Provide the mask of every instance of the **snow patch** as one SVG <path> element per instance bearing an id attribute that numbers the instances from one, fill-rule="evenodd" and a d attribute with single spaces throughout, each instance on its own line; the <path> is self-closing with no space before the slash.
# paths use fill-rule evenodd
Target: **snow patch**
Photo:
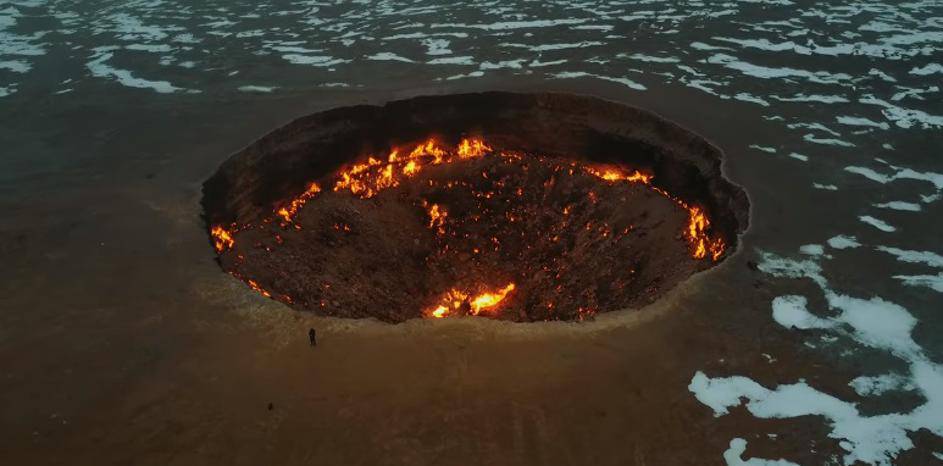
<path id="1" fill-rule="evenodd" d="M 153 81 L 135 77 L 130 71 L 118 69 L 110 66 L 105 63 L 114 56 L 112 52 L 105 52 L 99 53 L 97 57 L 86 63 L 87 68 L 93 76 L 100 78 L 110 78 L 114 79 L 124 86 L 134 88 L 150 89 L 160 93 L 172 93 L 185 90 L 185 89 L 173 86 L 169 81 Z"/>
<path id="2" fill-rule="evenodd" d="M 797 295 L 787 295 L 774 298 L 772 305 L 773 318 L 777 323 L 786 328 L 794 328 L 803 330 L 810 329 L 824 329 L 833 327 L 835 323 L 827 319 L 823 319 L 816 316 L 807 310 L 807 301 L 806 297 Z"/>
<path id="3" fill-rule="evenodd" d="M 897 229 L 883 221 L 872 216 L 867 215 L 859 216 L 859 220 L 876 228 L 884 232 L 893 232 Z"/>
<path id="4" fill-rule="evenodd" d="M 827 240 L 827 244 L 832 248 L 841 250 L 843 249 L 856 248 L 861 246 L 861 245 L 854 236 L 850 236 L 838 235 Z"/>
<path id="5" fill-rule="evenodd" d="M 910 263 L 915 263 L 924 264 L 934 268 L 943 268 L 943 256 L 930 251 L 924 251 L 906 250 L 894 247 L 878 246 L 874 249 L 893 255 L 900 261 Z"/>
<path id="6" fill-rule="evenodd" d="M 798 466 L 797 464 L 783 459 L 769 460 L 754 458 L 743 460 L 742 456 L 746 450 L 747 440 L 740 438 L 735 438 L 730 441 L 729 448 L 724 452 L 723 456 L 728 466 Z"/>
<path id="7" fill-rule="evenodd" d="M 585 77 L 592 77 L 598 79 L 619 83 L 624 85 L 632 89 L 642 91 L 647 90 L 646 86 L 626 78 L 611 77 L 582 72 L 561 72 L 559 73 L 551 74 L 552 77 L 562 79 Z"/>
<path id="8" fill-rule="evenodd" d="M 279 88 L 277 87 L 273 87 L 253 85 L 245 85 L 239 87 L 238 90 L 243 92 L 264 93 L 270 93 Z"/>
<path id="9" fill-rule="evenodd" d="M 907 202 L 899 201 L 892 201 L 890 202 L 874 204 L 875 207 L 889 209 L 893 210 L 908 211 L 917 212 L 923 210 L 919 204 Z"/>

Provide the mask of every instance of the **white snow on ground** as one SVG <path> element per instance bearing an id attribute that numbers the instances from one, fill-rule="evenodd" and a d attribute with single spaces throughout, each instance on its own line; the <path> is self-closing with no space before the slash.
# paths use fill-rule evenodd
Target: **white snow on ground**
<path id="1" fill-rule="evenodd" d="M 279 88 L 273 87 L 253 85 L 245 85 L 239 87 L 238 90 L 244 92 L 266 93 L 270 93 Z"/>
<path id="2" fill-rule="evenodd" d="M 919 204 L 901 201 L 890 201 L 890 202 L 874 204 L 875 207 L 888 209 L 895 210 L 906 211 L 910 211 L 917 212 L 922 210 L 922 208 Z"/>
<path id="3" fill-rule="evenodd" d="M 862 298 L 842 294 L 830 288 L 816 259 L 789 259 L 761 252 L 760 270 L 776 277 L 801 279 L 806 278 L 817 284 L 826 299 L 828 307 L 838 315 L 825 318 L 817 316 L 807 309 L 807 299 L 803 296 L 791 295 L 774 298 L 772 305 L 773 319 L 785 327 L 799 331 L 810 329 L 835 332 L 850 337 L 859 344 L 889 352 L 904 361 L 910 370 L 906 377 L 894 374 L 855 379 L 851 384 L 861 394 L 877 394 L 899 389 L 917 390 L 924 398 L 924 403 L 911 411 L 864 416 L 854 404 L 820 391 L 803 381 L 767 388 L 746 377 L 736 376 L 711 378 L 699 370 L 692 378 L 688 389 L 717 416 L 723 416 L 733 407 L 742 405 L 757 418 L 792 418 L 809 415 L 822 416 L 830 429 L 829 437 L 839 440 L 839 445 L 845 451 L 844 464 L 850 465 L 857 461 L 877 465 L 889 465 L 903 451 L 915 447 L 907 433 L 926 428 L 937 435 L 943 435 L 943 368 L 930 360 L 911 336 L 917 321 L 905 308 L 879 297 Z M 739 464 L 739 454 L 733 453 L 727 464 Z"/>
<path id="4" fill-rule="evenodd" d="M 469 73 L 450 76 L 445 78 L 445 80 L 453 80 L 467 78 L 471 77 L 472 78 L 480 77 L 484 75 L 483 71 L 477 70 L 479 71 L 474 71 Z"/>
<path id="5" fill-rule="evenodd" d="M 770 106 L 769 102 L 766 101 L 758 97 L 748 93 L 741 92 L 734 95 L 733 98 L 737 100 L 757 104 L 766 107 Z"/>
<path id="6" fill-rule="evenodd" d="M 897 82 L 897 80 L 883 71 L 872 68 L 869 72 L 869 75 L 878 77 L 883 80 L 887 82 Z"/>
<path id="7" fill-rule="evenodd" d="M 598 79 L 615 82 L 626 86 L 634 90 L 643 91 L 648 89 L 643 85 L 627 78 L 621 78 L 598 75 L 585 72 L 561 72 L 559 73 L 551 74 L 552 77 L 562 79 L 585 77 L 592 77 Z"/>
<path id="8" fill-rule="evenodd" d="M 772 305 L 773 319 L 782 326 L 787 328 L 808 329 L 816 328 L 821 329 L 833 327 L 835 323 L 827 319 L 822 319 L 815 316 L 806 309 L 807 304 L 807 300 L 804 296 L 794 295 L 778 296 L 773 300 Z"/>
<path id="9" fill-rule="evenodd" d="M 850 236 L 838 235 L 827 240 L 827 244 L 832 248 L 837 249 L 841 249 L 856 248 L 862 245 L 857 242 L 856 237 Z"/>
<path id="10" fill-rule="evenodd" d="M 914 67 L 910 72 L 910 74 L 925 76 L 937 73 L 943 73 L 943 65 L 932 63 L 920 68 Z"/>
<path id="11" fill-rule="evenodd" d="M 798 466 L 795 463 L 780 459 L 776 460 L 769 460 L 754 458 L 745 460 L 741 458 L 746 449 L 747 441 L 741 438 L 735 438 L 730 441 L 728 450 L 725 451 L 723 457 L 729 466 Z"/>
<path id="12" fill-rule="evenodd" d="M 786 67 L 769 67 L 757 65 L 748 62 L 742 61 L 732 56 L 724 54 L 715 54 L 707 59 L 707 63 L 719 64 L 740 72 L 747 76 L 765 79 L 801 78 L 813 83 L 822 84 L 838 84 L 849 81 L 853 78 L 849 75 L 844 73 L 832 73 L 825 71 L 811 71 Z"/>
<path id="13" fill-rule="evenodd" d="M 446 55 L 452 54 L 452 51 L 449 49 L 450 41 L 445 39 L 437 39 L 427 38 L 420 41 L 427 49 L 426 54 L 431 56 Z"/>
<path id="14" fill-rule="evenodd" d="M 511 60 L 495 62 L 485 61 L 480 64 L 479 67 L 482 70 L 490 70 L 507 68 L 510 69 L 522 69 L 525 62 L 529 61 L 525 59 L 519 59 L 517 60 Z"/>
<path id="15" fill-rule="evenodd" d="M 943 256 L 930 251 L 924 251 L 906 250 L 894 247 L 878 246 L 875 249 L 892 255 L 896 257 L 898 261 L 916 264 L 921 264 L 938 269 L 943 269 Z M 935 275 L 930 274 L 908 275 L 894 275 L 893 277 L 908 286 L 925 287 L 943 293 L 943 271 Z"/>
<path id="16" fill-rule="evenodd" d="M 890 103 L 886 101 L 872 96 L 862 98 L 858 101 L 862 103 L 874 105 L 882 107 L 882 112 L 887 119 L 894 122 L 898 126 L 902 128 L 907 129 L 917 126 L 927 129 L 943 127 L 943 116 L 929 114 L 920 110 L 904 108 Z"/>
<path id="17" fill-rule="evenodd" d="M 884 184 L 888 183 L 894 180 L 894 177 L 881 174 L 872 169 L 865 167 L 853 166 L 845 167 L 845 171 L 858 174 L 873 181 Z"/>
<path id="18" fill-rule="evenodd" d="M 379 61 L 396 61 L 408 63 L 415 63 L 414 61 L 408 58 L 403 57 L 394 53 L 388 52 L 383 52 L 367 56 L 366 59 L 370 60 Z"/>
<path id="19" fill-rule="evenodd" d="M 288 53 L 281 56 L 282 58 L 290 63 L 300 65 L 306 65 L 320 67 L 331 67 L 336 65 L 350 62 L 350 60 L 343 59 L 322 55 L 309 55 L 293 53 Z"/>
<path id="20" fill-rule="evenodd" d="M 119 69 L 112 67 L 106 63 L 113 56 L 113 52 L 97 52 L 95 57 L 85 64 L 87 68 L 93 76 L 101 78 L 110 78 L 115 80 L 126 87 L 149 89 L 153 90 L 159 93 L 171 93 L 185 90 L 185 89 L 173 86 L 170 82 L 159 80 L 153 81 L 135 77 L 130 71 Z"/>
<path id="21" fill-rule="evenodd" d="M 0 84 L 0 98 L 8 96 L 17 92 L 19 87 L 13 78 L 8 79 L 3 74 L 7 71 L 24 75 L 24 79 L 29 79 L 27 73 L 33 69 L 32 59 L 46 54 L 47 43 L 41 41 L 46 32 L 37 32 L 30 34 L 21 34 L 11 31 L 18 25 L 18 19 L 23 17 L 17 6 L 31 7 L 40 6 L 40 2 L 19 1 L 21 2 L 0 3 Z"/>
<path id="22" fill-rule="evenodd" d="M 906 377 L 898 374 L 885 374 L 877 376 L 860 376 L 848 383 L 860 396 L 868 396 L 872 395 L 877 396 L 890 391 L 899 390 L 912 390 L 916 388 L 910 383 Z"/>
<path id="23" fill-rule="evenodd" d="M 943 293 L 943 272 L 936 275 L 894 275 L 893 278 L 901 280 L 903 284 L 910 286 L 925 287 L 941 293 Z"/>
<path id="24" fill-rule="evenodd" d="M 936 268 L 943 268 L 943 256 L 930 251 L 924 251 L 906 250 L 894 247 L 878 246 L 875 249 L 895 256 L 899 261 L 911 263 L 924 264 Z"/>
<path id="25" fill-rule="evenodd" d="M 752 144 L 748 146 L 751 150 L 752 149 L 768 153 L 774 154 L 777 152 L 776 148 L 767 146 L 763 146 L 755 144 Z"/>
<path id="26" fill-rule="evenodd" d="M 567 62 L 569 60 L 565 59 L 553 60 L 544 62 L 538 59 L 536 59 L 527 65 L 531 68 L 536 67 L 541 67 L 559 65 Z"/>
<path id="27" fill-rule="evenodd" d="M 494 31 L 501 31 L 517 29 L 545 28 L 549 27 L 570 25 L 586 23 L 588 19 L 554 19 L 552 20 L 511 21 L 486 24 L 462 24 L 458 23 L 442 24 L 431 24 L 430 27 L 435 28 L 470 28 Z"/>
<path id="28" fill-rule="evenodd" d="M 847 103 L 850 101 L 846 98 L 841 96 L 831 95 L 808 95 L 799 93 L 792 97 L 771 96 L 772 99 L 787 102 L 810 102 L 828 104 L 843 103 Z"/>
<path id="29" fill-rule="evenodd" d="M 594 41 L 580 41 L 582 42 L 570 43 L 558 43 L 533 45 L 514 43 L 501 44 L 502 46 L 526 49 L 533 52 L 541 52 L 562 50 L 583 48 L 595 46 L 604 45 L 604 42 Z"/>
<path id="30" fill-rule="evenodd" d="M 866 118 L 847 116 L 838 116 L 837 119 L 838 123 L 851 126 L 857 126 L 872 127 L 886 130 L 890 128 L 889 124 L 882 122 L 875 122 Z"/>
<path id="31" fill-rule="evenodd" d="M 628 58 L 639 61 L 651 63 L 678 63 L 682 61 L 677 58 L 671 57 L 661 57 L 643 54 L 641 53 L 635 53 L 631 55 L 627 55 Z"/>
<path id="32" fill-rule="evenodd" d="M 859 220 L 876 228 L 884 232 L 892 232 L 896 231 L 896 228 L 879 219 L 872 216 L 867 215 L 859 216 Z"/>
<path id="33" fill-rule="evenodd" d="M 855 147 L 855 144 L 840 139 L 834 138 L 820 138 L 812 133 L 808 133 L 803 136 L 803 140 L 813 143 L 818 144 L 833 146 L 846 147 Z"/>
<path id="34" fill-rule="evenodd" d="M 436 58 L 426 62 L 427 64 L 440 65 L 475 65 L 474 57 L 468 56 L 454 56 L 452 57 L 444 57 Z"/>
<path id="35" fill-rule="evenodd" d="M 807 255 L 820 256 L 824 254 L 824 246 L 817 244 L 808 244 L 800 247 L 800 252 Z"/>
<path id="36" fill-rule="evenodd" d="M 833 136 L 839 137 L 843 135 L 842 134 L 826 126 L 821 123 L 816 122 L 812 123 L 800 122 L 796 122 L 785 125 L 790 129 L 805 128 L 825 132 Z"/>
<path id="37" fill-rule="evenodd" d="M 22 73 L 26 73 L 31 69 L 31 65 L 27 62 L 19 60 L 10 60 L 8 61 L 0 61 L 0 70 L 6 69 L 13 72 Z"/>

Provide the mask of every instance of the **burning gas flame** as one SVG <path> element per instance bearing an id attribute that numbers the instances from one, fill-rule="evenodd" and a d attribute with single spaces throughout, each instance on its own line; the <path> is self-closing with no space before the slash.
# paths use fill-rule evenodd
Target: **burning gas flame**
<path id="1" fill-rule="evenodd" d="M 448 314 L 449 309 L 442 305 L 438 305 L 430 314 L 431 316 L 435 318 L 442 318 L 447 316 Z"/>
<path id="2" fill-rule="evenodd" d="M 684 235 L 690 244 L 692 256 L 697 259 L 702 259 L 710 255 L 713 261 L 719 260 L 725 249 L 725 243 L 721 237 L 711 239 L 707 232 L 710 226 L 710 221 L 700 206 L 692 206 L 677 198 L 660 188 L 651 187 L 657 192 L 671 199 L 680 206 L 688 211 L 689 219 Z M 583 168 L 588 173 L 610 182 L 622 181 L 643 183 L 650 186 L 654 176 L 636 170 L 629 172 L 624 171 L 620 168 L 607 166 L 588 166 Z"/>
<path id="3" fill-rule="evenodd" d="M 320 186 L 316 183 L 312 182 L 302 194 L 290 201 L 287 205 L 280 208 L 275 213 L 286 222 L 291 222 L 293 217 L 302 206 L 309 200 L 321 192 Z"/>
<path id="4" fill-rule="evenodd" d="M 433 228 L 437 230 L 439 234 L 445 234 L 445 228 L 444 226 L 448 213 L 445 209 L 437 204 L 431 204 L 428 208 L 428 213 L 430 218 L 428 226 L 429 228 Z"/>
<path id="5" fill-rule="evenodd" d="M 415 176 L 426 167 L 451 163 L 485 156 L 495 151 L 482 138 L 473 137 L 463 139 L 450 151 L 433 138 L 423 141 L 407 153 L 399 149 L 392 149 L 385 158 L 368 157 L 365 161 L 350 165 L 337 172 L 332 191 L 347 191 L 362 199 L 372 198 L 384 190 L 399 186 L 404 179 Z M 704 207 L 689 204 L 652 184 L 654 175 L 637 170 L 629 170 L 616 166 L 586 165 L 572 161 L 569 167 L 559 167 L 571 175 L 579 169 L 610 183 L 623 182 L 643 184 L 673 201 L 688 212 L 688 222 L 683 234 L 690 247 L 692 258 L 701 259 L 709 257 L 715 262 L 725 253 L 726 245 L 722 237 L 709 235 L 711 224 Z M 443 294 L 439 302 L 423 314 L 434 318 L 441 318 L 457 314 L 477 315 L 496 311 L 517 286 L 513 282 L 502 288 L 482 291 L 476 294 L 454 288 Z M 287 227 L 306 203 L 322 192 L 321 185 L 311 182 L 303 192 L 274 211 L 275 216 L 283 221 L 282 226 Z M 210 232 L 216 252 L 221 254 L 234 248 L 236 233 L 251 226 L 234 224 L 229 227 L 218 225 L 212 227 Z M 422 201 L 429 217 L 428 227 L 444 236 L 448 211 L 440 204 L 430 204 Z M 273 296 L 252 279 L 238 277 L 248 283 L 251 288 L 268 297 Z M 521 160 L 521 154 L 510 153 L 499 153 L 506 160 Z M 591 316 L 596 310 L 581 310 L 579 316 Z M 563 216 L 569 215 L 572 205 L 563 207 Z M 335 229 L 349 231 L 350 226 L 335 225 Z M 486 192 L 475 194 L 489 199 L 493 193 Z M 516 219 L 508 213 L 507 219 L 513 223 Z M 492 238 L 496 249 L 499 245 L 497 238 Z M 281 244 L 281 237 L 276 235 L 276 243 Z M 291 297 L 283 296 L 283 300 L 291 302 Z M 608 236 L 608 230 L 602 229 L 603 236 Z M 451 189 L 452 181 L 446 185 Z"/>
<path id="6" fill-rule="evenodd" d="M 212 227 L 210 232 L 213 239 L 215 249 L 219 253 L 232 248 L 235 242 L 232 233 L 218 224 L 217 226 Z"/>
<path id="7" fill-rule="evenodd" d="M 489 310 L 499 305 L 511 291 L 513 291 L 516 287 L 514 283 L 510 283 L 505 287 L 495 292 L 488 292 L 480 294 L 471 300 L 471 311 L 474 316 L 485 310 Z"/>
<path id="8" fill-rule="evenodd" d="M 251 279 L 248 279 L 247 282 L 250 287 L 264 296 L 270 298 L 272 297 L 271 293 L 270 293 L 264 289 L 255 281 Z"/>
<path id="9" fill-rule="evenodd" d="M 717 261 L 723 254 L 726 248 L 726 245 L 721 237 L 711 238 L 707 232 L 711 225 L 710 221 L 702 208 L 698 206 L 691 206 L 680 200 L 673 198 L 677 203 L 688 211 L 689 215 L 689 220 L 685 235 L 692 248 L 692 256 L 697 259 L 703 259 L 709 255 L 713 261 Z"/>
<path id="10" fill-rule="evenodd" d="M 406 156 L 399 156 L 399 149 L 393 149 L 387 157 L 387 162 L 371 157 L 365 162 L 350 166 L 339 173 L 340 179 L 335 183 L 334 191 L 348 190 L 353 194 L 365 199 L 373 197 L 385 189 L 399 186 L 403 178 L 413 176 L 421 171 L 425 166 L 436 165 L 482 156 L 493 150 L 481 138 L 463 138 L 453 152 L 447 151 L 433 138 L 419 144 Z"/>
<path id="11" fill-rule="evenodd" d="M 628 173 L 617 167 L 593 167 L 585 167 L 585 171 L 604 180 L 612 182 L 617 181 L 640 182 L 648 185 L 654 177 L 636 170 Z"/>
<path id="12" fill-rule="evenodd" d="M 440 318 L 447 317 L 462 310 L 463 306 L 467 306 L 467 312 L 472 315 L 478 315 L 484 312 L 490 312 L 496 310 L 510 293 L 517 287 L 514 283 L 510 283 L 502 288 L 490 291 L 484 291 L 472 297 L 467 293 L 458 289 L 452 289 L 445 293 L 438 304 L 430 309 L 426 314 L 434 318 Z"/>
<path id="13" fill-rule="evenodd" d="M 458 155 L 460 159 L 465 159 L 474 158 L 482 156 L 487 152 L 491 151 L 491 147 L 487 145 L 484 141 L 478 138 L 466 138 L 461 141 L 457 149 Z"/>

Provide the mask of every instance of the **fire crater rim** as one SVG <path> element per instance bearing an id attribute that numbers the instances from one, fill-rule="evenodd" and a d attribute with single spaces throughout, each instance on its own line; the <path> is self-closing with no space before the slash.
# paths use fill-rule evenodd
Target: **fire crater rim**
<path id="1" fill-rule="evenodd" d="M 378 106 L 344 107 L 303 117 L 267 135 L 227 160 L 204 185 L 203 207 L 210 237 L 222 268 L 258 292 L 292 307 L 325 315 L 399 322 L 418 317 L 482 316 L 519 322 L 590 319 L 600 312 L 643 307 L 695 273 L 715 265 L 734 250 L 748 222 L 749 205 L 745 192 L 722 176 L 720 150 L 697 135 L 650 112 L 585 96 L 491 92 L 414 98 Z"/>

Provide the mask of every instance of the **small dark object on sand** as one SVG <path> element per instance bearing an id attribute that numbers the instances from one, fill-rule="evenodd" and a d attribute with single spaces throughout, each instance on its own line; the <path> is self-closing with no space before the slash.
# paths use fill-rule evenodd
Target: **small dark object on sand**
<path id="1" fill-rule="evenodd" d="M 312 328 L 310 328 L 308 334 L 311 347 L 312 346 L 317 346 L 316 331 Z"/>
<path id="2" fill-rule="evenodd" d="M 268 402 L 267 409 L 270 411 L 274 409 L 274 404 L 270 402 L 269 404 Z"/>

